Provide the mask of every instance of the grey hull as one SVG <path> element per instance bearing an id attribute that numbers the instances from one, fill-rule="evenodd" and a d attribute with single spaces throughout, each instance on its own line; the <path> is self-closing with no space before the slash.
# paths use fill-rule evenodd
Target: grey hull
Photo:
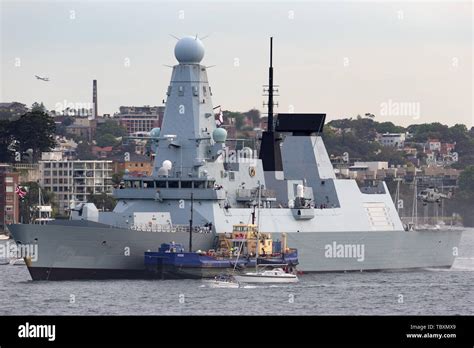
<path id="1" fill-rule="evenodd" d="M 123 278 L 127 279 L 140 278 L 146 278 L 144 266 L 144 255 L 145 251 L 157 250 L 162 243 L 176 242 L 188 246 L 189 240 L 189 233 L 179 232 L 153 232 L 133 231 L 128 229 L 100 227 L 85 227 L 58 225 L 39 226 L 17 224 L 9 227 L 15 241 L 24 244 L 38 244 L 38 256 L 36 261 L 26 263 L 33 280 L 95 279 L 110 279 Z M 215 235 L 211 233 L 193 233 L 193 249 L 208 250 L 214 245 Z"/>
<path id="2" fill-rule="evenodd" d="M 24 243 L 38 244 L 38 260 L 27 265 L 33 280 L 140 278 L 147 278 L 144 265 L 144 251 L 157 250 L 160 244 L 174 241 L 188 246 L 189 233 L 142 232 L 116 228 L 64 226 L 58 225 L 38 226 L 32 225 L 14 225 L 9 228 L 15 240 Z M 319 272 L 402 269 L 437 267 L 450 267 L 454 260 L 462 231 L 425 230 L 412 232 L 396 231 L 288 233 L 288 245 L 298 249 L 299 257 L 299 270 L 306 272 Z M 205 250 L 213 247 L 216 235 L 194 233 L 193 238 L 193 249 Z M 361 253 L 339 255 L 328 251 L 329 246 L 335 245 L 358 246 Z M 279 233 L 274 233 L 274 238 L 280 238 Z"/>
<path id="3" fill-rule="evenodd" d="M 406 231 L 350 232 L 288 233 L 288 242 L 290 246 L 298 249 L 299 264 L 298 269 L 307 272 L 357 271 L 362 270 L 378 270 L 451 267 L 457 254 L 462 231 L 458 230 L 446 231 L 440 230 Z M 356 245 L 363 246 L 364 256 L 352 255 L 339 257 L 328 252 L 328 246 L 336 245 Z"/>

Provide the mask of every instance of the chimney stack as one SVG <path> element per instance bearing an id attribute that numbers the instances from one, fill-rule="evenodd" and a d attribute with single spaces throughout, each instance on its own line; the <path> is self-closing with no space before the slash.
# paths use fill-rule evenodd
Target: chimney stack
<path id="1" fill-rule="evenodd" d="M 98 116 L 98 112 L 97 95 L 97 80 L 93 80 L 93 112 L 92 119 L 94 119 Z"/>

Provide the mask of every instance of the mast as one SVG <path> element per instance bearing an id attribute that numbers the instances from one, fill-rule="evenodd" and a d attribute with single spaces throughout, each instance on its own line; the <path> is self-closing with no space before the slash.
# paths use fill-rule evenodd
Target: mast
<path id="1" fill-rule="evenodd" d="M 253 210 L 251 214 L 251 222 L 253 226 L 255 223 L 255 213 L 256 205 L 253 205 Z"/>
<path id="2" fill-rule="evenodd" d="M 191 199 L 190 216 L 190 221 L 189 219 L 190 225 L 189 243 L 189 252 L 192 252 L 192 239 L 193 221 L 193 193 L 191 193 Z"/>
<path id="3" fill-rule="evenodd" d="M 273 132 L 274 130 L 273 117 L 273 85 L 273 70 L 272 59 L 273 37 L 270 37 L 270 56 L 269 77 L 268 98 L 268 128 L 267 126 L 268 132 Z"/>
<path id="4" fill-rule="evenodd" d="M 414 227 L 416 223 L 415 218 L 417 221 L 417 180 L 415 175 L 414 182 L 414 195 L 413 199 L 412 216 L 412 223 L 413 227 Z"/>
<path id="5" fill-rule="evenodd" d="M 283 170 L 280 143 L 282 139 L 279 133 L 275 132 L 274 121 L 274 105 L 275 107 L 274 99 L 275 95 L 278 95 L 278 90 L 274 88 L 276 87 L 273 82 L 273 36 L 270 39 L 270 61 L 268 81 L 268 86 L 264 84 L 264 96 L 268 96 L 267 105 L 267 117 L 268 122 L 267 129 L 262 132 L 261 144 L 260 145 L 259 157 L 262 161 L 264 171 L 273 172 L 279 172 Z"/>
<path id="6" fill-rule="evenodd" d="M 38 212 L 38 218 L 41 218 L 42 217 L 41 214 L 40 206 L 42 205 L 41 192 L 41 188 L 38 184 L 38 208 L 37 206 Z"/>
<path id="7" fill-rule="evenodd" d="M 256 262 L 255 264 L 256 268 L 256 272 L 258 272 L 258 266 L 259 246 L 259 235 L 260 217 L 260 211 L 261 191 L 261 185 L 259 180 L 258 183 L 258 204 L 257 202 L 258 216 L 257 224 L 256 237 L 257 241 L 256 242 Z"/>
<path id="8" fill-rule="evenodd" d="M 394 179 L 397 181 L 397 186 L 395 198 L 395 202 L 397 211 L 397 213 L 400 217 L 400 203 L 399 205 L 400 197 L 400 183 L 401 179 L 399 178 Z"/>

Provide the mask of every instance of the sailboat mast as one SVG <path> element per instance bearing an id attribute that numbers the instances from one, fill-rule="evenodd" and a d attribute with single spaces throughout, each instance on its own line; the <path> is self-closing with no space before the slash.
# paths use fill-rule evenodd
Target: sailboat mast
<path id="1" fill-rule="evenodd" d="M 39 218 L 43 217 L 41 215 L 41 211 L 40 207 L 42 204 L 41 191 L 41 187 L 38 183 L 38 204 L 37 208 L 38 212 L 38 218 Z"/>
<path id="2" fill-rule="evenodd" d="M 189 241 L 189 252 L 192 252 L 192 239 L 193 221 L 193 193 L 191 193 L 191 198 L 190 215 L 190 221 L 189 219 L 190 224 Z"/>
<path id="3" fill-rule="evenodd" d="M 258 183 L 258 204 L 257 202 L 258 216 L 257 224 L 256 237 L 257 241 L 256 242 L 256 260 L 255 264 L 256 268 L 256 273 L 258 270 L 258 266 L 259 246 L 259 236 L 260 216 L 260 211 L 261 191 L 261 185 L 259 180 Z"/>
<path id="4" fill-rule="evenodd" d="M 416 223 L 415 218 L 417 221 L 417 182 L 416 177 L 415 175 L 414 182 L 414 195 L 413 199 L 412 216 L 412 221 L 413 227 Z"/>

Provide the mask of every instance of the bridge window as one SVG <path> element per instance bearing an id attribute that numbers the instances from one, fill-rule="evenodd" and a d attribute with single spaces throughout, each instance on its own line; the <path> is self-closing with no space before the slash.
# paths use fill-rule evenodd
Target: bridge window
<path id="1" fill-rule="evenodd" d="M 181 181 L 181 188 L 192 188 L 192 181 Z"/>
<path id="2" fill-rule="evenodd" d="M 155 182 L 156 184 L 156 188 L 166 188 L 166 181 L 157 181 Z"/>
<path id="3" fill-rule="evenodd" d="M 169 181 L 168 182 L 168 187 L 171 188 L 179 188 L 179 181 L 175 180 L 171 180 Z"/>
<path id="4" fill-rule="evenodd" d="M 142 186 L 142 182 L 139 180 L 136 180 L 132 181 L 132 187 L 135 188 L 141 188 Z"/>
<path id="5" fill-rule="evenodd" d="M 152 181 L 143 181 L 143 187 L 146 188 L 154 188 L 154 182 Z"/>
<path id="6" fill-rule="evenodd" d="M 125 181 L 125 187 L 127 188 L 131 188 L 132 186 L 132 182 L 130 181 Z"/>
<path id="7" fill-rule="evenodd" d="M 214 188 L 214 186 L 215 182 L 213 181 L 207 181 L 207 188 Z"/>
<path id="8" fill-rule="evenodd" d="M 199 189 L 204 189 L 205 187 L 205 181 L 195 181 L 194 184 L 194 188 Z"/>

